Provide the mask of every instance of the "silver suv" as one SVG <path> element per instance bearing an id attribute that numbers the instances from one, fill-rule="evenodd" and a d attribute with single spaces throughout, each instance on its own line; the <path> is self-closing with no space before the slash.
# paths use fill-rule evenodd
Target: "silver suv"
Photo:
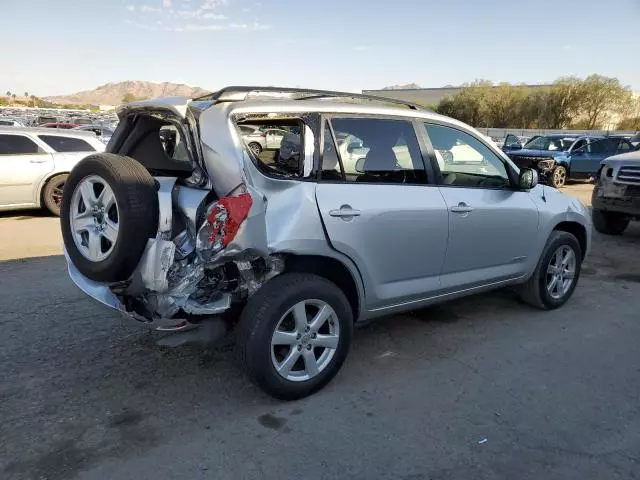
<path id="1" fill-rule="evenodd" d="M 289 89 L 237 87 L 224 89 L 199 99 L 170 98 L 132 103 L 119 108 L 120 122 L 106 153 L 89 156 L 72 170 L 65 187 L 61 223 L 70 277 L 86 294 L 155 330 L 179 332 L 177 339 L 199 331 L 222 332 L 226 326 L 235 327 L 239 356 L 251 378 L 269 394 L 282 399 L 300 398 L 321 389 L 335 375 L 348 355 L 354 324 L 496 288 L 515 286 L 526 303 L 549 310 L 563 305 L 574 292 L 591 238 L 591 223 L 583 204 L 551 188 L 537 185 L 536 171 L 517 168 L 499 149 L 468 125 L 401 102 L 346 93 Z M 243 140 L 242 125 L 299 131 L 299 149 L 285 167 L 270 156 L 256 154 Z M 169 126 L 179 134 L 169 149 L 161 141 L 159 131 Z"/>

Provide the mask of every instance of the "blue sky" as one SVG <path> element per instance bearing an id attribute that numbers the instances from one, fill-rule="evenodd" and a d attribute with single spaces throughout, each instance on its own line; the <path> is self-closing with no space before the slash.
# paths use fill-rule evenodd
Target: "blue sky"
<path id="1" fill-rule="evenodd" d="M 0 11 L 0 89 L 43 95 L 64 94 L 92 88 L 104 83 L 128 80 L 170 81 L 213 89 L 232 84 L 281 85 L 356 91 L 413 82 L 429 88 L 481 79 L 544 84 L 564 75 L 584 76 L 594 73 L 618 77 L 622 83 L 640 92 L 640 0 L 523 0 L 516 2 L 501 0 L 421 0 L 325 0 L 317 2 L 296 0 L 5 0 Z"/>

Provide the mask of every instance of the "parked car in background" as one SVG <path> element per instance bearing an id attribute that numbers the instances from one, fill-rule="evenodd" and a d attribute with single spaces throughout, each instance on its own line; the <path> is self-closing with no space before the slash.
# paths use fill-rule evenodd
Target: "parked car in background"
<path id="1" fill-rule="evenodd" d="M 48 128 L 67 129 L 71 129 L 76 128 L 80 126 L 79 124 L 73 123 L 56 122 L 54 123 L 45 123 L 40 125 L 40 128 Z"/>
<path id="2" fill-rule="evenodd" d="M 280 128 L 271 128 L 267 125 L 261 126 L 240 125 L 239 128 L 242 134 L 244 141 L 255 154 L 258 155 L 264 150 L 278 150 L 285 135 L 292 133 L 290 131 Z"/>
<path id="3" fill-rule="evenodd" d="M 25 125 L 20 121 L 14 118 L 8 117 L 0 117 L 0 126 L 9 126 L 24 127 Z"/>
<path id="4" fill-rule="evenodd" d="M 535 137 L 523 146 L 515 135 L 510 134 L 506 137 L 503 149 L 518 167 L 535 168 L 547 183 L 557 188 L 564 186 L 568 179 L 585 179 L 594 178 L 602 160 L 614 154 L 628 152 L 634 149 L 632 145 L 628 140 L 618 137 L 576 136 L 555 134 Z"/>
<path id="5" fill-rule="evenodd" d="M 0 211 L 9 210 L 46 207 L 52 214 L 59 215 L 62 192 L 68 174 L 74 166 L 88 154 L 104 151 L 105 145 L 90 132 L 74 131 L 59 131 L 52 129 L 32 128 L 0 127 Z"/>
<path id="6" fill-rule="evenodd" d="M 100 125 L 80 125 L 82 126 L 75 127 L 74 130 L 89 131 L 93 132 L 103 143 L 107 144 L 111 138 L 113 134 L 114 130 Z"/>
<path id="7" fill-rule="evenodd" d="M 385 99 L 363 105 L 339 99 L 372 98 L 355 94 L 291 89 L 232 87 L 191 101 L 175 97 L 137 102 L 119 107 L 121 122 L 108 146 L 109 152 L 86 157 L 71 171 L 63 200 L 61 226 L 70 278 L 87 294 L 131 320 L 152 329 L 195 335 L 200 331 L 223 331 L 229 323 L 221 317 L 235 305 L 241 313 L 236 328 L 238 357 L 250 377 L 268 393 L 282 399 L 298 399 L 321 389 L 337 374 L 348 354 L 354 324 L 495 288 L 515 286 L 525 301 L 540 309 L 555 309 L 568 302 L 578 282 L 582 262 L 590 249 L 591 227 L 587 209 L 576 199 L 537 185 L 537 172 L 526 168 L 519 169 L 496 147 L 468 125 L 397 100 Z M 298 126 L 280 142 L 282 155 L 290 139 L 292 152 L 297 151 L 297 168 L 283 170 L 268 159 L 254 155 L 245 141 L 238 141 L 238 127 L 274 122 Z M 181 161 L 162 149 L 160 130 L 169 126 L 194 146 Z M 353 137 L 352 146 L 367 153 L 352 166 L 344 160 L 338 142 Z M 433 153 L 434 149 L 449 159 L 440 166 Z"/>
<path id="8" fill-rule="evenodd" d="M 640 220 L 640 150 L 612 156 L 603 161 L 597 175 L 596 183 L 592 195 L 592 216 L 593 224 L 597 231 L 605 234 L 616 235 L 622 234 L 632 220 Z"/>

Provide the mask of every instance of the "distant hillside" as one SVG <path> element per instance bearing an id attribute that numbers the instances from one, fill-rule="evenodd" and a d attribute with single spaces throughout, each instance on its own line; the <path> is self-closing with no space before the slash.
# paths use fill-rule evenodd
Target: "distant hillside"
<path id="1" fill-rule="evenodd" d="M 415 83 L 409 83 L 411 84 L 400 85 L 396 85 L 384 87 L 382 90 L 394 90 L 413 89 L 418 89 L 422 88 L 421 86 Z"/>
<path id="2" fill-rule="evenodd" d="M 45 100 L 58 104 L 105 105 L 117 105 L 123 103 L 123 99 L 126 95 L 130 100 L 135 99 L 142 99 L 166 96 L 175 96 L 196 97 L 210 92 L 197 87 L 192 87 L 182 84 L 176 84 L 167 82 L 161 83 L 157 83 L 142 81 L 126 81 L 118 83 L 110 83 L 100 86 L 93 90 L 85 91 L 69 95 L 65 95 L 45 97 Z"/>

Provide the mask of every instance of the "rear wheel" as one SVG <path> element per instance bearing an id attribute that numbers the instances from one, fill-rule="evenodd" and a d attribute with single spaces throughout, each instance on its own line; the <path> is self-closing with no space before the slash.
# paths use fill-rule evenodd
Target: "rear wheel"
<path id="1" fill-rule="evenodd" d="M 344 294 L 335 284 L 321 277 L 299 273 L 287 273 L 272 279 L 250 298 L 242 314 L 238 327 L 237 349 L 240 359 L 249 375 L 264 391 L 279 399 L 290 400 L 301 398 L 311 394 L 325 386 L 338 372 L 348 353 L 353 329 L 353 317 L 349 303 Z"/>
<path id="2" fill-rule="evenodd" d="M 52 177 L 46 184 L 42 192 L 42 200 L 44 205 L 53 215 L 60 216 L 60 211 L 63 195 L 63 189 L 68 176 L 66 173 Z"/>
<path id="3" fill-rule="evenodd" d="M 76 268 L 84 275 L 93 280 L 107 282 L 125 281 L 136 268 L 149 238 L 153 238 L 157 232 L 159 209 L 155 181 L 144 167 L 132 158 L 104 153 L 89 156 L 80 162 L 70 173 L 66 183 L 61 209 L 61 227 L 66 250 Z"/>
<path id="4" fill-rule="evenodd" d="M 248 146 L 256 156 L 260 155 L 262 151 L 262 148 L 260 144 L 255 142 L 251 142 Z"/>
<path id="5" fill-rule="evenodd" d="M 619 235 L 623 233 L 630 223 L 630 219 L 622 214 L 615 212 L 609 212 L 593 209 L 592 214 L 593 225 L 598 232 L 610 235 Z"/>
<path id="6" fill-rule="evenodd" d="M 560 166 L 556 166 L 552 173 L 552 186 L 556 188 L 562 187 L 566 184 L 567 176 L 567 171 L 564 166 L 558 165 Z"/>

